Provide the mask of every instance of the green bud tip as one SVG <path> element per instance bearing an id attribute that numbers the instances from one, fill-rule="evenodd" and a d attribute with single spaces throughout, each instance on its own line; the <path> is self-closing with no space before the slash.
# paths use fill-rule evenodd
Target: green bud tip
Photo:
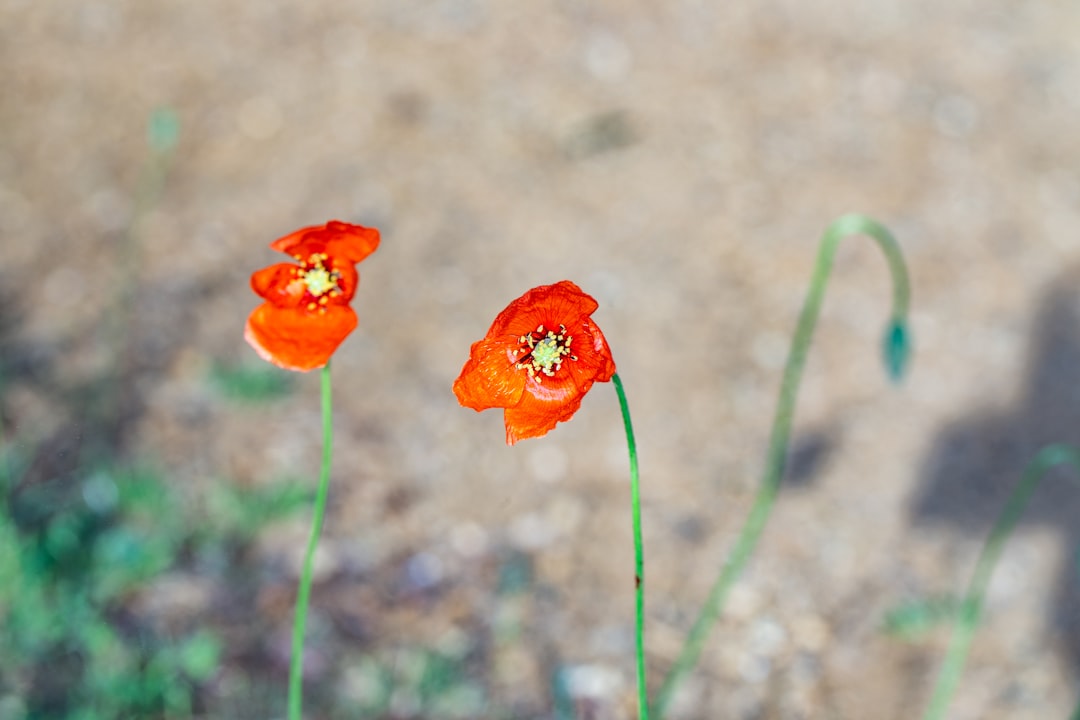
<path id="1" fill-rule="evenodd" d="M 905 320 L 901 318 L 894 318 L 887 329 L 883 339 L 883 355 L 887 373 L 893 382 L 899 382 L 905 374 L 911 357 L 911 345 L 910 334 Z"/>

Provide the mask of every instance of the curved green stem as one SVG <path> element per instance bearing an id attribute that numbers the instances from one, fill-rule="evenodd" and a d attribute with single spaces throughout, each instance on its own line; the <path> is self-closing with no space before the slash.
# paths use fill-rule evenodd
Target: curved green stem
<path id="1" fill-rule="evenodd" d="M 631 496 L 633 536 L 635 552 L 635 594 L 636 616 L 635 630 L 636 644 L 636 665 L 639 700 L 639 720 L 649 720 L 649 708 L 646 681 L 646 672 L 644 642 L 644 565 L 638 463 L 636 445 L 628 404 L 621 379 L 616 372 L 612 378 L 618 397 L 626 433 L 630 463 Z"/>
<path id="2" fill-rule="evenodd" d="M 328 493 L 332 452 L 332 415 L 330 367 L 329 361 L 321 370 L 321 384 L 323 441 L 323 452 L 319 483 L 315 499 L 312 524 L 302 570 L 295 609 L 288 695 L 288 720 L 302 720 L 302 706 L 303 649 L 312 580 L 315 553 L 323 524 Z"/>
<path id="3" fill-rule="evenodd" d="M 1041 480 L 1052 467 L 1062 464 L 1070 464 L 1080 473 L 1080 449 L 1065 445 L 1057 444 L 1042 448 L 1029 463 L 992 529 L 979 557 L 964 600 L 959 607 L 951 640 L 938 679 L 936 687 L 925 715 L 926 720 L 936 720 L 943 717 L 957 686 L 978 624 L 984 598 L 990 578 L 1005 544 Z M 1073 717 L 1080 717 L 1079 707 Z"/>
<path id="4" fill-rule="evenodd" d="M 906 367 L 910 347 L 907 330 L 907 316 L 910 292 L 907 270 L 899 245 L 883 225 L 863 215 L 845 215 L 832 222 L 823 235 L 809 290 L 800 315 L 785 368 L 762 480 L 747 520 L 725 565 L 710 591 L 702 609 L 691 629 L 681 652 L 662 684 L 653 708 L 656 718 L 662 717 L 677 687 L 697 661 L 708 635 L 724 606 L 727 596 L 753 551 L 763 531 L 776 497 L 784 470 L 797 392 L 839 240 L 851 235 L 859 234 L 868 236 L 876 242 L 884 253 L 892 276 L 893 296 L 891 320 L 885 333 L 884 344 L 886 366 L 893 379 L 900 379 Z"/>

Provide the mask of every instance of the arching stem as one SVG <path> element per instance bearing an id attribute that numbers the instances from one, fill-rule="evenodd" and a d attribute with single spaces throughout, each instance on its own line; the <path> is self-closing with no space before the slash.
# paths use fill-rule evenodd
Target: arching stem
<path id="1" fill-rule="evenodd" d="M 892 276 L 893 288 L 892 314 L 883 341 L 886 368 L 894 381 L 902 377 L 911 353 L 907 323 L 910 290 L 907 270 L 899 245 L 883 225 L 865 216 L 852 214 L 840 217 L 829 226 L 823 235 L 810 287 L 799 318 L 784 372 L 762 480 L 745 525 L 727 561 L 709 593 L 702 609 L 691 629 L 682 650 L 662 684 L 653 707 L 655 718 L 662 718 L 678 686 L 699 658 L 709 633 L 723 609 L 727 596 L 760 539 L 776 497 L 784 470 L 797 393 L 837 247 L 841 239 L 851 235 L 866 235 L 875 241 L 884 253 Z"/>

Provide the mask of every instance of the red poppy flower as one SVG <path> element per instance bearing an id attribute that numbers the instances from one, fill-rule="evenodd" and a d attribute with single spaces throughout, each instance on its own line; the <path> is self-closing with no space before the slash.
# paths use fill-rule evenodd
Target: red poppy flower
<path id="1" fill-rule="evenodd" d="M 258 271 L 251 276 L 251 288 L 266 301 L 250 314 L 245 329 L 245 340 L 266 360 L 288 370 L 305 371 L 325 366 L 333 352 L 358 323 L 357 316 L 349 305 L 359 280 L 355 265 L 377 249 L 380 239 L 379 230 L 331 220 L 325 225 L 301 229 L 271 243 L 270 248 L 292 256 L 297 263 L 279 263 Z"/>
<path id="2" fill-rule="evenodd" d="M 544 435 L 559 422 L 569 420 L 594 382 L 610 380 L 616 369 L 610 350 L 602 333 L 589 317 L 599 304 L 572 282 L 562 281 L 553 285 L 537 287 L 515 300 L 498 315 L 484 338 L 472 345 L 469 358 L 452 388 L 461 404 L 479 411 L 491 408 L 504 408 L 507 444 L 512 445 L 520 440 Z"/>

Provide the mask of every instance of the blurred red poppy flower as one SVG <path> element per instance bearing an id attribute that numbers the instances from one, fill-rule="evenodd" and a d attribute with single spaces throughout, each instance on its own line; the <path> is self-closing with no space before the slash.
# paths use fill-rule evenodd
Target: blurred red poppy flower
<path id="1" fill-rule="evenodd" d="M 250 314 L 245 329 L 245 339 L 263 359 L 288 370 L 305 371 L 325 366 L 333 352 L 358 323 L 357 316 L 349 304 L 354 295 L 359 278 L 355 265 L 376 250 L 380 241 L 379 230 L 331 220 L 326 225 L 303 228 L 273 242 L 270 247 L 293 257 L 296 263 L 279 263 L 255 272 L 251 278 L 251 287 L 266 301 Z"/>
<path id="2" fill-rule="evenodd" d="M 569 420 L 594 382 L 610 380 L 616 369 L 610 350 L 602 333 L 589 316 L 598 308 L 597 302 L 572 282 L 562 281 L 555 284 L 534 288 L 515 300 L 498 315 L 484 338 L 472 345 L 469 358 L 452 388 L 461 405 L 480 411 L 491 408 L 504 408 L 507 444 L 512 445 L 520 440 L 544 435 L 559 422 Z"/>

